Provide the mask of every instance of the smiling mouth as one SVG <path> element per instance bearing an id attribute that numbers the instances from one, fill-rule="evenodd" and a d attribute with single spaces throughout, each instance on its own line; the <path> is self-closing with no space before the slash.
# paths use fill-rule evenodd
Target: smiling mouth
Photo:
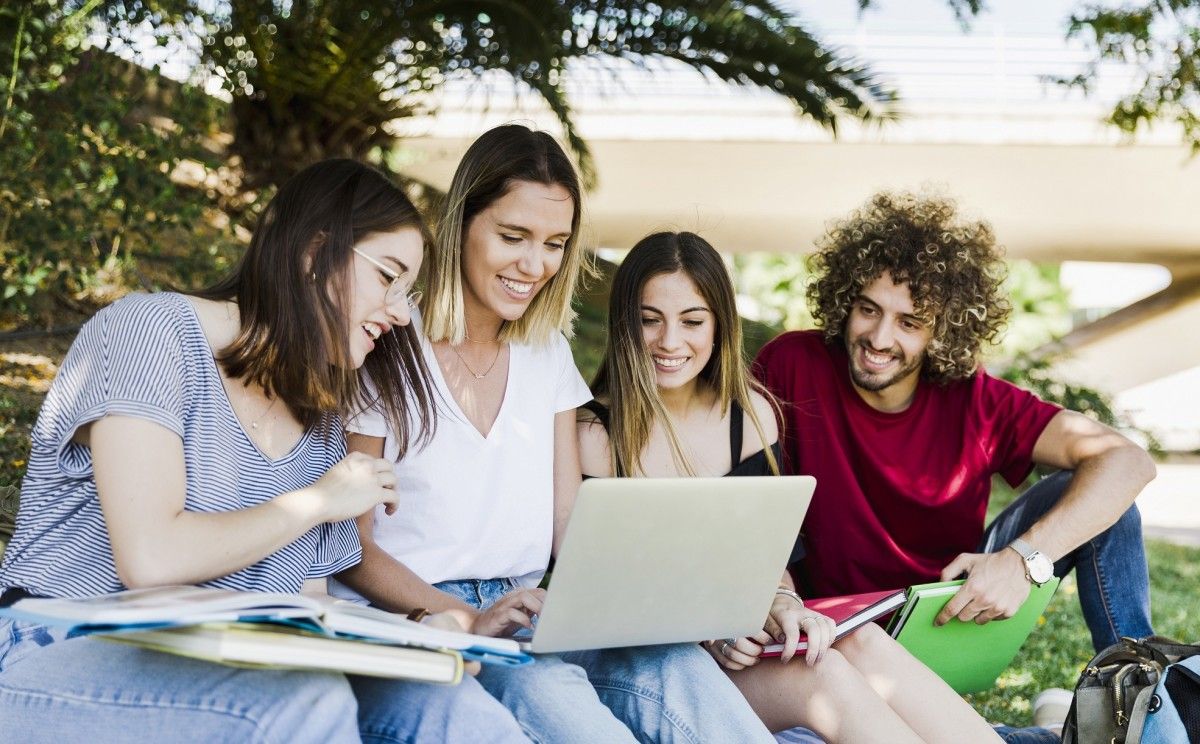
<path id="1" fill-rule="evenodd" d="M 657 366 L 670 370 L 679 368 L 689 360 L 689 357 L 673 358 L 668 358 L 656 356 L 652 356 L 653 360 Z"/>
<path id="2" fill-rule="evenodd" d="M 862 358 L 868 367 L 874 369 L 881 369 L 888 366 L 894 362 L 898 361 L 898 357 L 893 354 L 887 353 L 880 353 L 872 351 L 865 347 L 860 345 L 859 348 Z"/>
<path id="3" fill-rule="evenodd" d="M 509 279 L 502 276 L 499 279 L 501 284 L 512 294 L 520 296 L 526 296 L 530 294 L 534 286 L 533 282 L 520 282 Z"/>
<path id="4" fill-rule="evenodd" d="M 379 341 L 379 336 L 383 336 L 383 326 L 376 323 L 364 323 L 361 327 L 363 331 L 371 341 Z"/>

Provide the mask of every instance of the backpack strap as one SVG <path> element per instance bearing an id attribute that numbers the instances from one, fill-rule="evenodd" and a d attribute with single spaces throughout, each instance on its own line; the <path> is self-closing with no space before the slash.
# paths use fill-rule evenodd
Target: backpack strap
<path id="1" fill-rule="evenodd" d="M 1150 636 L 1141 640 L 1142 645 L 1147 646 L 1163 655 L 1170 662 L 1175 662 L 1179 660 L 1200 654 L 1200 644 L 1186 644 L 1173 639 L 1161 636 Z"/>
<path id="2" fill-rule="evenodd" d="M 1143 688 L 1138 694 L 1133 704 L 1125 739 L 1126 744 L 1136 744 L 1141 742 L 1144 727 L 1149 710 L 1150 700 L 1159 685 L 1155 684 Z"/>

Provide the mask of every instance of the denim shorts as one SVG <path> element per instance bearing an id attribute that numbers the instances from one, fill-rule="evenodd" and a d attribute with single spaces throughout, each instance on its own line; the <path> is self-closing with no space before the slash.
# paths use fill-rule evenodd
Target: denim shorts
<path id="1" fill-rule="evenodd" d="M 469 579 L 445 581 L 434 584 L 435 588 L 452 596 L 479 610 L 487 609 L 503 596 L 522 587 L 515 579 L 507 578 L 497 579 Z"/>

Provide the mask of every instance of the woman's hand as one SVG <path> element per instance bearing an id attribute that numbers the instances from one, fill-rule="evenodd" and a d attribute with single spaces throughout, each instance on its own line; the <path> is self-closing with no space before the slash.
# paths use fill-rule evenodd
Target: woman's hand
<path id="1" fill-rule="evenodd" d="M 532 629 L 532 617 L 541 612 L 546 594 L 543 588 L 517 589 L 503 596 L 487 609 L 481 612 L 475 617 L 469 632 L 484 636 L 497 637 L 510 635 L 520 628 Z"/>
<path id="2" fill-rule="evenodd" d="M 820 659 L 833 643 L 835 634 L 835 624 L 831 618 L 806 608 L 801 602 L 789 594 L 776 594 L 763 629 L 776 642 L 784 645 L 780 658 L 783 663 L 789 662 L 795 655 L 801 632 L 807 635 L 807 648 L 804 658 L 810 667 Z"/>
<path id="3" fill-rule="evenodd" d="M 460 623 L 457 616 L 450 612 L 430 613 L 421 620 L 421 624 L 448 631 L 459 632 L 464 632 L 464 628 Z M 477 675 L 481 668 L 481 663 L 477 661 L 464 661 L 464 672 L 471 676 Z"/>
<path id="4" fill-rule="evenodd" d="M 376 458 L 357 452 L 352 452 L 331 468 L 311 486 L 306 490 L 314 500 L 320 522 L 331 522 L 354 518 L 372 510 L 378 504 L 386 504 L 387 513 L 393 513 L 397 505 L 395 489 L 396 480 L 392 462 L 381 458 Z"/>
<path id="5" fill-rule="evenodd" d="M 773 642 L 771 638 L 766 632 L 761 631 L 754 636 L 737 639 L 718 639 L 706 641 L 701 644 L 720 665 L 731 671 L 739 671 L 759 663 L 761 654 L 764 646 Z"/>

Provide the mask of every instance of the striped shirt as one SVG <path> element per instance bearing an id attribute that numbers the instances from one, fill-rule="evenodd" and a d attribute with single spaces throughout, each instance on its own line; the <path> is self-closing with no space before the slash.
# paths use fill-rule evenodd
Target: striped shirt
<path id="1" fill-rule="evenodd" d="M 272 461 L 247 436 L 230 405 L 213 354 L 190 301 L 180 294 L 131 295 L 98 312 L 80 331 L 44 401 L 33 431 L 28 468 L 23 484 L 15 534 L 0 565 L 0 588 L 19 587 L 39 596 L 76 597 L 121 590 L 95 484 L 90 449 L 71 441 L 78 428 L 110 414 L 152 421 L 182 439 L 186 480 L 185 510 L 196 512 L 221 512 L 253 507 L 286 492 L 309 486 L 346 454 L 340 419 L 330 416 L 323 424 L 306 431 L 291 453 Z M 357 563 L 362 555 L 353 521 L 321 524 L 260 562 L 206 585 L 254 591 L 299 592 L 304 579 L 327 576 Z"/>

